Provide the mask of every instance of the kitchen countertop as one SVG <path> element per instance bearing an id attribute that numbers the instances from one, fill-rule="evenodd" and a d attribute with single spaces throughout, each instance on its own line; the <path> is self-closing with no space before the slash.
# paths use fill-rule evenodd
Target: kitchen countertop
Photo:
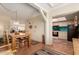
<path id="1" fill-rule="evenodd" d="M 79 55 L 79 38 L 73 38 L 73 45 L 74 51 L 74 55 Z"/>

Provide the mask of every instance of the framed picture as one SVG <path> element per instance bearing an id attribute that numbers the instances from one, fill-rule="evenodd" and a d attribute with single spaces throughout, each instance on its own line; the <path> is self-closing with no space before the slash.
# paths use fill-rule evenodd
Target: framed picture
<path id="1" fill-rule="evenodd" d="M 32 29 L 32 25 L 30 25 L 29 28 Z"/>

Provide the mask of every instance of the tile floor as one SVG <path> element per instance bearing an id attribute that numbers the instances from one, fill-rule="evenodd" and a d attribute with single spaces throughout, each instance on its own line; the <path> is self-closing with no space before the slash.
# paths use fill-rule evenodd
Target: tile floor
<path id="1" fill-rule="evenodd" d="M 28 48 L 26 45 L 26 47 L 18 48 L 16 53 L 14 54 L 17 55 L 29 55 L 45 47 L 47 47 L 51 50 L 55 50 L 59 52 L 63 53 L 67 55 L 73 55 L 73 47 L 72 42 L 67 41 L 63 39 L 53 39 L 53 44 L 51 45 L 45 45 L 41 43 L 35 44 L 37 45 L 32 45 L 32 46 Z M 3 47 L 3 49 L 4 49 L 4 48 Z M 1 48 L 1 50 L 2 50 L 2 49 Z"/>
<path id="2" fill-rule="evenodd" d="M 53 42 L 53 44 L 49 46 L 50 45 L 45 45 L 44 47 L 44 44 L 40 43 L 36 45 L 33 45 L 29 48 L 26 47 L 18 49 L 17 53 L 15 54 L 17 54 L 20 55 L 18 54 L 23 55 L 29 55 L 35 52 L 35 51 L 39 51 L 37 50 L 44 48 L 45 46 L 52 50 L 55 50 L 59 52 L 63 53 L 67 55 L 73 55 L 73 47 L 72 42 L 67 41 L 62 39 L 54 39 Z"/>
<path id="3" fill-rule="evenodd" d="M 55 50 L 68 55 L 73 55 L 73 43 L 63 39 L 54 39 L 53 42 L 54 43 L 50 46 L 49 47 L 48 45 L 49 49 Z"/>

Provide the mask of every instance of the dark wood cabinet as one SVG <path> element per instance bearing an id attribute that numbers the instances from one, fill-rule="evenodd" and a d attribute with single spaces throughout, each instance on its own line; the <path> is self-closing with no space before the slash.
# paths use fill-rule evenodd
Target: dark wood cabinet
<path id="1" fill-rule="evenodd" d="M 68 25 L 68 27 L 67 38 L 68 41 L 72 41 L 72 39 L 74 35 L 74 25 Z"/>

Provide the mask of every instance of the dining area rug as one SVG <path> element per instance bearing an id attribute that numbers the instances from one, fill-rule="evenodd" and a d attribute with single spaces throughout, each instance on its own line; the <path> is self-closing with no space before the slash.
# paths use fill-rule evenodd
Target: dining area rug
<path id="1" fill-rule="evenodd" d="M 42 48 L 44 49 L 41 49 L 33 53 L 32 55 L 66 55 L 66 54 L 53 50 L 51 50 L 47 48 Z"/>

